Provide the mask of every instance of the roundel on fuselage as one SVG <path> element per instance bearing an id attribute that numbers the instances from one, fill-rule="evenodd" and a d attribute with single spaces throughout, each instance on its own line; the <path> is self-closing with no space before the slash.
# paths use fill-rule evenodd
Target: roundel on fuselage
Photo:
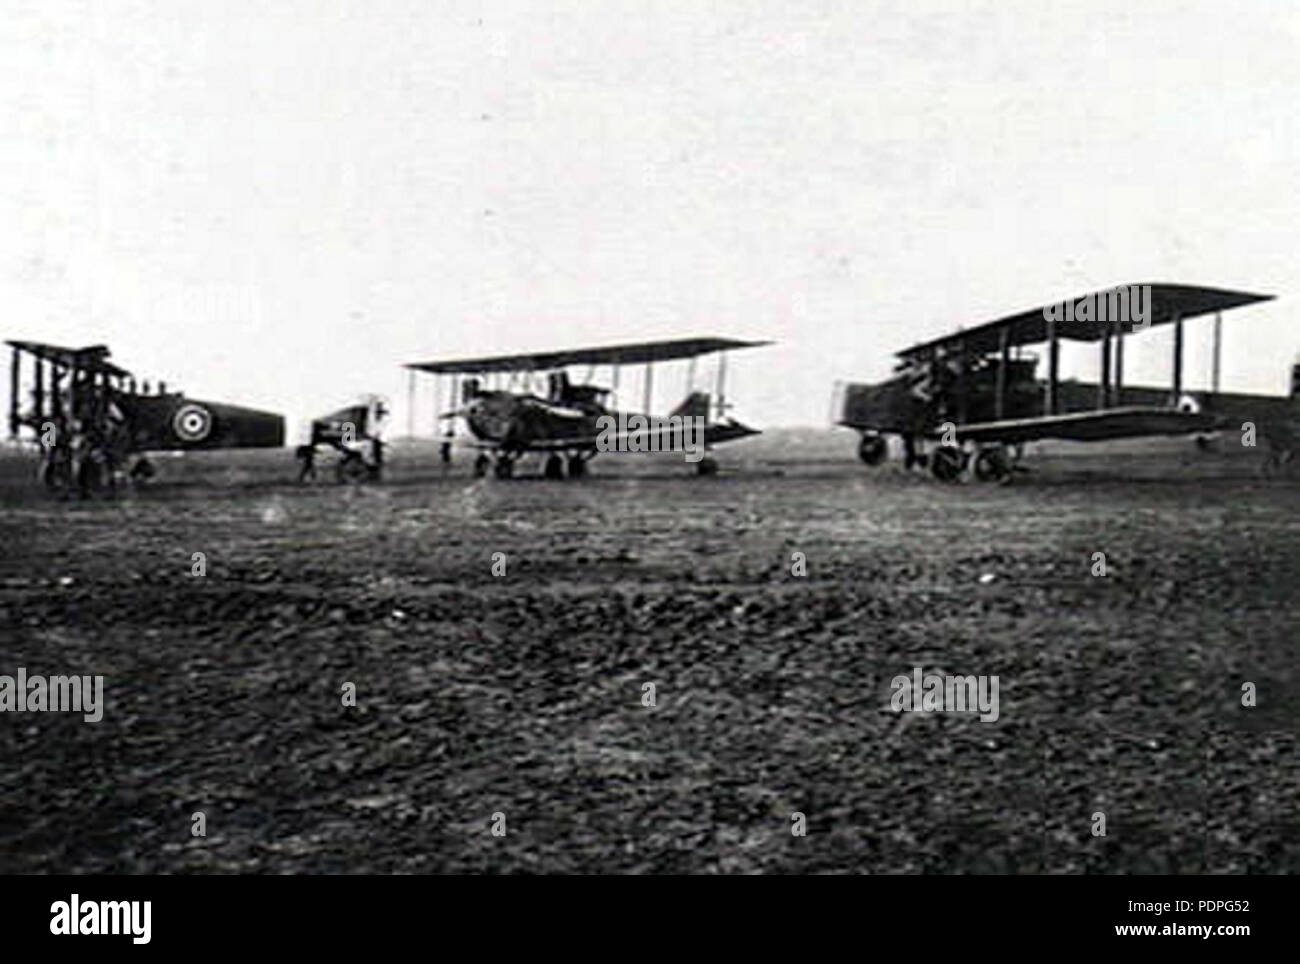
<path id="1" fill-rule="evenodd" d="M 193 403 L 186 403 L 176 410 L 172 419 L 172 427 L 176 435 L 181 441 L 191 443 L 201 442 L 210 435 L 213 424 L 213 416 L 206 407 Z"/>

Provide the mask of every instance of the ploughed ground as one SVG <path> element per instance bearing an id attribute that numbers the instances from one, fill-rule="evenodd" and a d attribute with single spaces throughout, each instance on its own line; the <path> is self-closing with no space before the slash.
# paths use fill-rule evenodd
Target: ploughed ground
<path id="1" fill-rule="evenodd" d="M 852 432 L 774 432 L 718 451 L 722 475 L 698 480 L 675 458 L 600 457 L 583 481 L 473 479 L 467 454 L 445 473 L 433 445 L 393 445 L 388 482 L 375 486 L 295 485 L 291 450 L 162 459 L 156 484 L 109 499 L 61 503 L 33 490 L 30 458 L 0 459 L 0 674 L 104 675 L 104 720 L 89 725 L 76 713 L 0 713 L 0 872 L 823 872 L 1274 873 L 1300 870 L 1300 602 L 1300 480 L 1258 477 L 1253 453 L 1196 452 L 1188 441 L 1046 451 L 1012 486 L 945 485 L 892 464 L 872 470 L 855 461 Z M 890 681 L 918 667 L 926 673 L 999 677 L 999 718 L 893 712 Z M 1256 707 L 1242 706 L 1243 683 L 1254 683 Z M 807 576 L 792 575 L 793 553 L 803 553 Z M 344 683 L 355 684 L 356 706 L 343 706 Z M 804 814 L 807 836 L 792 835 L 794 814 Z M 207 836 L 190 833 L 201 811 Z"/>

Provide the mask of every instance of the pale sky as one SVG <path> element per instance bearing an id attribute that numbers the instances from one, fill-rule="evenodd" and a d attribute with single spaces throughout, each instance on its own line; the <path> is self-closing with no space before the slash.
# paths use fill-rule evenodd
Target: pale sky
<path id="1" fill-rule="evenodd" d="M 756 426 L 826 424 L 833 380 L 871 381 L 889 374 L 892 352 L 956 328 L 1113 284 L 1146 281 L 1201 283 L 1278 294 L 1278 301 L 1225 314 L 1224 389 L 1284 393 L 1300 337 L 1290 318 L 1300 286 L 1300 5 L 1280 2 L 788 2 L 451 2 L 3 1 L 0 20 L 0 335 L 69 344 L 109 343 L 119 364 L 202 398 L 280 410 L 294 423 L 374 390 L 393 399 L 397 433 L 406 431 L 406 361 L 698 334 L 776 339 L 780 345 L 733 355 L 730 364 L 737 417 Z M 1168 328 L 1127 342 L 1126 381 L 1168 383 Z M 1188 326 L 1187 384 L 1208 384 L 1209 321 Z M 660 411 L 679 400 L 684 365 L 656 375 Z M 1095 378 L 1094 350 L 1065 350 L 1062 373 Z M 420 379 L 416 431 L 432 430 L 432 380 Z"/>

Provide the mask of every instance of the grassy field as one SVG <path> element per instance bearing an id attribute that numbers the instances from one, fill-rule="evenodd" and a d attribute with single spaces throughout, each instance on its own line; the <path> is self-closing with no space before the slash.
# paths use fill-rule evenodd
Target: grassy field
<path id="1" fill-rule="evenodd" d="M 388 481 L 377 486 L 296 485 L 289 450 L 162 459 L 156 483 L 109 499 L 59 503 L 33 488 L 30 458 L 0 457 L 0 674 L 103 674 L 106 707 L 98 725 L 73 714 L 0 714 L 0 872 L 1294 872 L 1300 868 L 1300 659 L 1300 486 L 1295 478 L 1260 478 L 1254 452 L 1198 452 L 1184 440 L 1044 450 L 1013 486 L 943 485 L 893 465 L 871 470 L 854 460 L 852 432 L 776 432 L 720 450 L 723 475 L 696 480 L 674 459 L 601 458 L 582 482 L 474 480 L 464 455 L 445 473 L 431 445 L 394 444 Z M 920 667 L 927 673 L 998 676 L 1000 717 L 892 712 L 889 680 Z M 1258 706 L 1240 705 L 1244 682 L 1255 684 Z M 206 837 L 190 834 L 196 812 L 206 815 Z M 794 813 L 806 816 L 807 836 L 791 834 Z M 1092 836 L 1096 812 L 1106 814 L 1106 837 Z M 792 553 L 806 558 L 806 576 L 792 575 Z M 204 553 L 206 576 L 192 576 L 194 553 Z M 506 836 L 492 835 L 493 814 L 505 815 Z M 1105 553 L 1107 575 L 1093 576 L 1095 553 Z M 355 684 L 356 706 L 342 705 L 344 684 Z"/>

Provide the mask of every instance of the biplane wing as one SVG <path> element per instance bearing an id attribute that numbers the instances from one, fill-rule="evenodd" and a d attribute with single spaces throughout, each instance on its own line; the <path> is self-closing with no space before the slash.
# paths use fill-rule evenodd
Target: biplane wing
<path id="1" fill-rule="evenodd" d="M 546 371 L 580 364 L 609 365 L 652 363 L 690 358 L 722 351 L 771 344 L 767 341 L 746 341 L 715 337 L 698 337 L 575 349 L 439 361 L 408 363 L 405 368 L 436 374 L 479 374 L 499 372 Z"/>
<path id="2" fill-rule="evenodd" d="M 1012 444 L 1051 439 L 1091 442 L 1152 435 L 1176 435 L 1210 431 L 1221 427 L 1222 417 L 1203 412 L 1187 412 L 1167 407 L 1129 406 L 1131 407 L 1075 412 L 1060 415 L 1006 420 L 979 424 L 956 426 L 953 433 L 958 441 Z M 937 430 L 931 436 L 939 437 Z"/>
<path id="3" fill-rule="evenodd" d="M 106 345 L 97 345 L 78 348 L 69 348 L 45 343 L 11 340 L 5 343 L 17 351 L 26 353 L 37 359 L 68 369 L 75 369 L 96 374 L 103 374 L 121 378 L 129 377 L 131 373 L 126 370 L 107 361 L 110 351 Z"/>
<path id="4" fill-rule="evenodd" d="M 924 357 L 939 351 L 963 351 L 974 354 L 998 352 L 1005 346 L 1013 347 L 1046 342 L 1052 338 L 1096 342 L 1120 332 L 1124 334 L 1273 299 L 1274 296 L 1202 286 L 1164 283 L 1148 283 L 1118 286 L 1024 311 L 914 345 L 897 353 L 900 359 Z M 1056 306 L 1085 304 L 1095 305 L 1106 304 L 1105 316 L 1058 322 L 1050 331 L 1047 315 Z M 1144 297 L 1140 305 L 1126 304 L 1129 317 L 1117 318 L 1111 306 L 1118 307 L 1119 292 L 1150 291 L 1149 305 Z M 1131 318 L 1137 307 L 1145 317 L 1142 321 Z"/>
<path id="5" fill-rule="evenodd" d="M 161 382 L 154 394 L 145 386 L 138 390 L 133 373 L 107 360 L 111 350 L 103 344 L 74 348 L 38 342 L 13 340 L 6 342 L 13 350 L 10 373 L 10 435 L 18 438 L 21 428 L 37 429 L 47 423 L 63 429 L 80 422 L 80 431 L 104 448 L 112 444 L 113 452 L 142 455 L 150 451 L 266 447 L 283 446 L 285 420 L 278 414 L 222 403 L 189 398 L 179 392 L 167 392 Z M 22 385 L 24 355 L 32 360 L 29 382 L 25 391 Z"/>
<path id="6" fill-rule="evenodd" d="M 900 351 L 894 376 L 881 383 L 837 385 L 834 400 L 837 422 L 860 432 L 859 459 L 872 466 L 887 458 L 886 432 L 902 437 L 905 467 L 928 464 L 937 477 L 954 482 L 972 457 L 976 478 L 1005 478 L 1010 470 L 1006 447 L 1045 438 L 1089 442 L 1147 436 L 1197 434 L 1227 427 L 1231 411 L 1271 414 L 1279 425 L 1291 419 L 1290 402 L 1261 396 L 1230 396 L 1219 393 L 1222 311 L 1271 300 L 1271 295 L 1195 285 L 1153 283 L 1118 286 L 1024 311 L 920 343 Z M 1169 390 L 1124 385 L 1124 348 L 1128 336 L 1165 324 L 1173 328 Z M 1183 393 L 1184 321 L 1213 314 L 1212 387 L 1209 393 Z M 1060 380 L 1060 346 L 1062 340 L 1095 343 L 1099 350 L 1099 380 L 1095 385 Z M 1046 379 L 1036 376 L 1037 356 L 1019 351 L 1025 345 L 1046 344 Z M 920 439 L 943 440 L 930 458 L 917 450 Z M 962 451 L 969 443 L 979 451 Z"/>
<path id="7" fill-rule="evenodd" d="M 417 371 L 451 379 L 449 406 L 439 418 L 452 419 L 443 440 L 445 453 L 455 432 L 456 418 L 464 421 L 478 448 L 495 451 L 496 471 L 502 479 L 511 476 L 513 461 L 528 452 L 544 454 L 547 478 L 562 477 L 562 456 L 567 455 L 569 478 L 583 475 L 585 462 L 601 451 L 630 452 L 693 451 L 758 433 L 728 417 L 725 396 L 726 355 L 730 350 L 768 345 L 772 342 L 715 337 L 692 337 L 581 348 L 408 363 L 412 380 Z M 687 397 L 665 418 L 650 415 L 655 364 L 690 358 Z M 627 365 L 644 365 L 641 414 L 610 407 L 611 397 L 617 397 L 620 367 Z M 695 391 L 694 358 L 718 353 L 715 392 Z M 611 388 L 587 381 L 573 384 L 566 368 L 582 365 L 613 367 Z M 716 462 L 707 456 L 695 461 L 700 475 L 716 472 Z M 545 396 L 531 389 L 535 375 L 546 373 Z M 486 453 L 476 461 L 476 473 L 486 472 Z M 501 388 L 497 374 L 511 374 L 509 385 Z M 609 428 L 605 418 L 616 418 L 617 429 Z M 407 389 L 413 396 L 413 380 Z"/>
<path id="8" fill-rule="evenodd" d="M 599 439 L 616 451 L 647 452 L 655 451 L 674 452 L 683 450 L 682 429 L 664 426 L 660 428 L 611 433 L 602 440 L 600 436 L 587 435 L 530 440 L 529 449 L 542 452 L 551 451 L 594 450 Z M 703 427 L 700 441 L 707 447 L 758 434 L 759 430 L 751 428 L 733 420 L 722 422 L 710 422 Z M 481 445 L 490 448 L 494 445 Z"/>

